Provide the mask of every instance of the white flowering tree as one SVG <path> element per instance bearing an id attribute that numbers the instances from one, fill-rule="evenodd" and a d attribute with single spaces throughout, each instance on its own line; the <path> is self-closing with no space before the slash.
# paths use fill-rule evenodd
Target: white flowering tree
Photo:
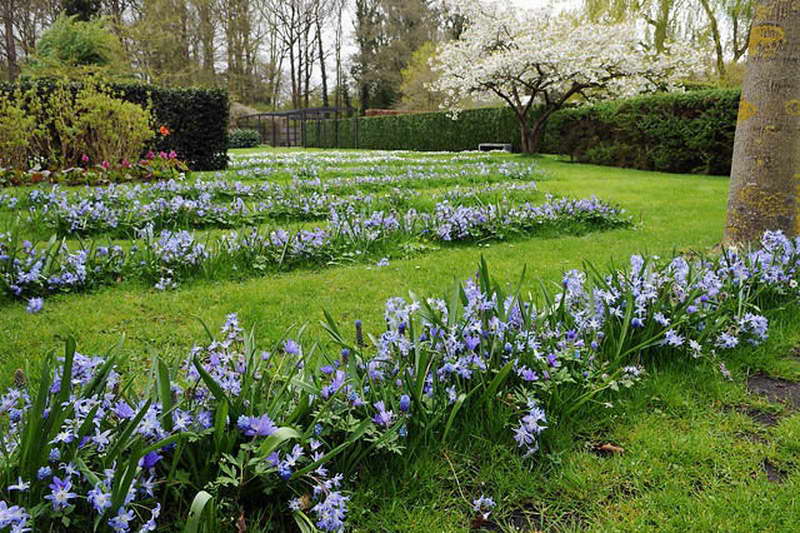
<path id="1" fill-rule="evenodd" d="M 446 96 L 445 107 L 457 114 L 465 98 L 492 94 L 506 102 L 513 110 L 520 124 L 522 151 L 530 153 L 538 151 L 545 123 L 550 116 L 577 94 L 588 100 L 613 96 L 624 96 L 661 88 L 669 88 L 700 65 L 698 53 L 672 43 L 670 53 L 647 52 L 641 45 L 637 26 L 633 23 L 605 25 L 576 20 L 568 15 L 557 15 L 547 10 L 528 10 L 482 2 L 475 0 L 461 0 L 458 4 L 469 23 L 459 39 L 443 44 L 433 67 L 440 76 L 432 86 Z"/>

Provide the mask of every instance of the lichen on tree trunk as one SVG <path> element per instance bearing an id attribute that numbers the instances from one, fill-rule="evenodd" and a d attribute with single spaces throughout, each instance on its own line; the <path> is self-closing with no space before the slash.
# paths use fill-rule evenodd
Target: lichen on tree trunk
<path id="1" fill-rule="evenodd" d="M 740 104 L 734 146 L 725 241 L 729 244 L 746 244 L 757 240 L 765 230 L 781 230 L 790 236 L 799 234 L 798 199 L 800 176 L 800 0 L 758 0 L 755 7 L 755 16 L 749 45 L 746 71 Z"/>

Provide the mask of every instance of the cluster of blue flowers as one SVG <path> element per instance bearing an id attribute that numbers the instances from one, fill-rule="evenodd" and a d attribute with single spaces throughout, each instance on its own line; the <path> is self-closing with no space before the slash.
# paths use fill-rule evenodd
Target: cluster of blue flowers
<path id="1" fill-rule="evenodd" d="M 199 243 L 195 235 L 185 230 L 163 230 L 157 235 L 153 225 L 144 226 L 126 250 L 118 245 L 100 246 L 93 243 L 74 250 L 62 242 L 53 241 L 37 246 L 28 241 L 19 242 L 13 234 L 0 234 L 0 281 L 11 296 L 28 299 L 30 312 L 39 312 L 42 301 L 29 299 L 55 292 L 73 292 L 132 278 L 151 279 L 155 287 L 162 290 L 176 287 L 183 278 L 215 270 L 208 265 L 233 264 L 236 271 L 259 273 L 268 268 L 285 267 L 291 264 L 324 264 L 344 255 L 367 255 L 374 253 L 388 258 L 387 251 L 400 250 L 402 243 L 421 239 L 450 242 L 503 237 L 533 232 L 549 225 L 590 229 L 605 229 L 630 223 L 621 210 L 595 199 L 577 200 L 550 198 L 542 205 L 524 204 L 514 207 L 501 204 L 472 207 L 467 206 L 453 207 L 448 201 L 440 202 L 432 214 L 411 209 L 401 214 L 394 211 L 359 212 L 352 206 L 330 212 L 327 227 L 291 231 L 279 229 L 232 231 L 206 243 Z"/>
<path id="2" fill-rule="evenodd" d="M 508 417 L 508 437 L 525 457 L 533 455 L 565 416 L 643 379 L 647 357 L 720 358 L 726 349 L 762 342 L 768 336 L 769 320 L 754 310 L 775 308 L 799 298 L 800 241 L 769 231 L 758 249 L 743 253 L 727 250 L 719 258 L 691 260 L 679 256 L 666 263 L 633 255 L 629 269 L 604 275 L 576 270 L 564 274 L 561 291 L 544 299 L 545 305 L 505 293 L 490 277 L 485 265 L 459 288 L 459 298 L 388 299 L 383 318 L 387 327 L 366 347 L 360 322 L 352 342 L 332 322 L 328 327 L 339 352 L 312 356 L 297 339 L 285 339 L 269 351 L 259 352 L 234 315 L 228 317 L 219 339 L 193 349 L 177 373 L 157 362 L 159 381 L 144 389 L 150 396 L 134 396 L 109 360 L 71 352 L 52 376 L 49 387 L 34 392 L 18 384 L 0 398 L 0 446 L 9 460 L 0 465 L 0 479 L 13 480 L 0 504 L 0 525 L 21 532 L 43 527 L 67 515 L 76 523 L 99 521 L 114 532 L 152 531 L 161 512 L 159 488 L 177 468 L 181 476 L 199 476 L 195 452 L 211 473 L 194 483 L 220 487 L 240 482 L 239 490 L 278 491 L 286 495 L 287 512 L 313 515 L 316 527 L 330 532 L 344 529 L 348 498 L 341 485 L 349 472 L 332 473 L 338 452 L 359 442 L 369 442 L 372 453 L 400 453 L 426 437 L 445 438 L 458 413 L 481 413 L 501 403 Z M 243 472 L 230 479 L 225 468 L 208 459 L 214 452 L 221 462 L 236 461 Z M 474 511 L 486 514 L 494 507 L 493 499 L 482 496 L 474 501 Z M 222 489 L 215 497 L 232 497 Z"/>

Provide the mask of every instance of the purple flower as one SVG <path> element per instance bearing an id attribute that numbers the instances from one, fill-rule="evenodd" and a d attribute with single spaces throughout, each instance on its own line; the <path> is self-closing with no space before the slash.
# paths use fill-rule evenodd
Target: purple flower
<path id="1" fill-rule="evenodd" d="M 95 488 L 89 491 L 86 498 L 98 514 L 104 513 L 111 505 L 111 493 L 104 490 L 104 485 L 100 483 L 95 486 Z"/>
<path id="2" fill-rule="evenodd" d="M 665 341 L 664 341 L 667 345 L 676 347 L 680 346 L 684 343 L 684 339 L 681 335 L 677 334 L 674 330 L 670 329 L 665 334 Z"/>
<path id="3" fill-rule="evenodd" d="M 40 312 L 43 308 L 44 302 L 42 298 L 39 297 L 29 298 L 26 311 L 31 314 L 35 314 Z"/>
<path id="4" fill-rule="evenodd" d="M 316 504 L 312 509 L 317 518 L 316 526 L 323 531 L 339 532 L 344 530 L 344 521 L 347 511 L 347 507 L 346 503 L 349 498 L 344 496 L 338 491 L 332 491 L 327 494 L 325 499 Z"/>
<path id="5" fill-rule="evenodd" d="M 492 498 L 481 495 L 481 496 L 473 501 L 473 510 L 476 512 L 481 512 L 490 510 L 496 506 L 496 504 Z"/>
<path id="6" fill-rule="evenodd" d="M 283 346 L 285 353 L 293 355 L 300 355 L 301 351 L 299 344 L 295 341 L 291 339 L 288 339 L 284 342 L 284 346 Z"/>
<path id="7" fill-rule="evenodd" d="M 120 507 L 116 516 L 110 519 L 108 523 L 115 533 L 125 533 L 129 531 L 130 527 L 129 523 L 134 519 L 134 512 L 129 510 L 127 512 L 124 507 Z"/>
<path id="8" fill-rule="evenodd" d="M 249 417 L 245 415 L 241 415 L 237 421 L 237 425 L 244 434 L 249 437 L 263 437 L 271 435 L 277 431 L 277 428 L 267 414 L 256 417 Z"/>
<path id="9" fill-rule="evenodd" d="M 382 401 L 378 401 L 373 404 L 378 411 L 372 420 L 375 424 L 380 426 L 387 427 L 391 425 L 394 419 L 394 412 L 385 410 L 385 403 Z"/>
<path id="10" fill-rule="evenodd" d="M 112 411 L 118 418 L 123 419 L 127 419 L 132 418 L 135 414 L 135 412 L 128 403 L 123 400 L 119 400 L 113 407 Z"/>
<path id="11" fill-rule="evenodd" d="M 337 370 L 335 374 L 334 378 L 330 384 L 322 388 L 320 394 L 322 398 L 327 399 L 334 394 L 341 388 L 344 383 L 346 377 L 346 373 L 341 370 Z"/>
<path id="12" fill-rule="evenodd" d="M 62 480 L 56 476 L 54 476 L 50 485 L 51 493 L 43 497 L 51 502 L 54 510 L 60 510 L 69 506 L 71 499 L 78 497 L 78 494 L 70 491 L 72 484 L 70 479 Z"/>
<path id="13" fill-rule="evenodd" d="M 399 406 L 400 411 L 404 412 L 408 412 L 410 408 L 411 404 L 411 400 L 409 396 L 410 395 L 404 394 L 400 397 Z"/>
<path id="14" fill-rule="evenodd" d="M 150 469 L 154 468 L 157 463 L 162 459 L 162 456 L 155 451 L 151 451 L 144 456 L 140 459 L 139 464 L 142 468 L 146 469 Z"/>

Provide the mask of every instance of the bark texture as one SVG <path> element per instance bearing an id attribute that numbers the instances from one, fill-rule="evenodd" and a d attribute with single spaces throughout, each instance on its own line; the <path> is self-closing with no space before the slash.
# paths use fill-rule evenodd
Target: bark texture
<path id="1" fill-rule="evenodd" d="M 745 244 L 757 240 L 765 230 L 782 230 L 788 235 L 798 235 L 798 184 L 800 180 L 800 0 L 758 0 L 755 7 L 755 16 L 750 36 L 746 71 L 739 111 L 734 146 L 728 206 L 728 216 L 725 239 L 727 244 Z"/>

